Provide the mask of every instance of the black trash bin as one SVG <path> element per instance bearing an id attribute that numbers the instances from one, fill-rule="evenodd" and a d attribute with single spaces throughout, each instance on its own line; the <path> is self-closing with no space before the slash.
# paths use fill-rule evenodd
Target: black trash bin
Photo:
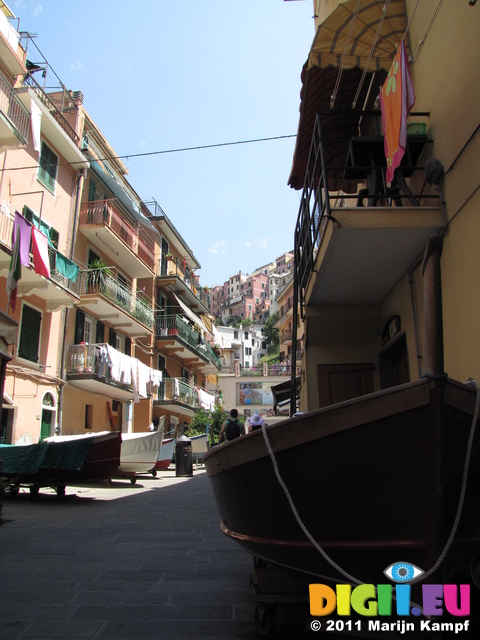
<path id="1" fill-rule="evenodd" d="M 175 455 L 176 477 L 189 477 L 193 476 L 193 462 L 192 445 L 190 439 L 182 435 L 182 436 L 177 439 L 175 447 Z"/>

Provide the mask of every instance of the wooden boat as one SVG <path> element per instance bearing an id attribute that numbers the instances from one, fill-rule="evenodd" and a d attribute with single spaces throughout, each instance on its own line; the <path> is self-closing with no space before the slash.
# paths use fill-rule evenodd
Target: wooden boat
<path id="1" fill-rule="evenodd" d="M 208 433 L 198 435 L 189 437 L 191 441 L 192 449 L 192 460 L 198 463 L 202 463 L 208 448 Z"/>
<path id="2" fill-rule="evenodd" d="M 28 486 L 32 495 L 38 494 L 39 489 L 43 487 L 54 487 L 59 495 L 64 495 L 67 484 L 79 484 L 102 481 L 111 477 L 118 467 L 120 460 L 121 434 L 113 432 L 100 432 L 82 435 L 64 436 L 54 436 L 32 445 L 0 445 L 0 459 L 2 459 L 2 470 L 1 474 L 12 493 L 18 493 L 19 486 Z"/>
<path id="3" fill-rule="evenodd" d="M 136 474 L 146 473 L 150 473 L 155 467 L 163 438 L 163 427 L 158 430 L 151 432 L 125 433 L 121 433 L 122 439 L 120 458 L 120 463 L 114 475 L 117 476 L 128 476 L 133 484 L 134 483 Z"/>
<path id="4" fill-rule="evenodd" d="M 429 346 L 424 358 L 425 374 L 419 380 L 299 415 L 209 450 L 204 461 L 221 518 L 222 531 L 259 559 L 331 581 L 379 583 L 385 582 L 384 570 L 393 562 L 406 561 L 437 577 L 441 573 L 443 582 L 465 570 L 472 557 L 477 556 L 480 525 L 480 433 L 476 432 L 480 394 L 475 383 L 460 383 L 445 377 L 443 370 L 442 334 L 440 321 L 441 293 L 438 285 L 441 243 L 436 239 L 429 245 L 424 262 L 426 297 L 425 316 Z"/>
<path id="5" fill-rule="evenodd" d="M 154 471 L 164 470 L 168 468 L 171 463 L 173 458 L 176 439 L 174 438 L 164 438 L 161 445 L 156 464 L 155 463 Z"/>

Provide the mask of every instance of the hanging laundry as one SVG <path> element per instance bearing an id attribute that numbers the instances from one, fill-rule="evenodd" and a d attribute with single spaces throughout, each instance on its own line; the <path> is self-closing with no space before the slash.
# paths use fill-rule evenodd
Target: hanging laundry
<path id="1" fill-rule="evenodd" d="M 16 306 L 17 292 L 18 282 L 21 278 L 20 246 L 20 237 L 17 233 L 17 241 L 13 243 L 11 260 L 6 282 L 6 289 L 9 299 L 9 305 L 14 313 Z"/>
<path id="2" fill-rule="evenodd" d="M 64 277 L 71 282 L 75 283 L 77 279 L 79 271 L 79 266 L 61 254 L 62 253 L 57 252 L 56 257 L 56 270 L 60 275 Z"/>
<path id="3" fill-rule="evenodd" d="M 47 237 L 36 228 L 32 228 L 32 248 L 34 267 L 35 272 L 40 275 L 50 278 L 50 271 L 48 247 L 48 242 Z"/>
<path id="4" fill-rule="evenodd" d="M 17 211 L 15 213 L 13 231 L 13 237 L 12 246 L 15 241 L 18 233 L 19 239 L 20 262 L 23 266 L 30 267 L 30 261 L 29 256 L 31 240 L 31 223 L 27 220 Z"/>
<path id="5" fill-rule="evenodd" d="M 381 91 L 381 106 L 384 136 L 385 155 L 387 163 L 386 182 L 392 182 L 394 175 L 394 171 L 400 164 L 405 151 L 406 141 L 407 117 L 415 102 L 415 96 L 409 70 L 408 61 L 404 41 L 402 41 Z"/>

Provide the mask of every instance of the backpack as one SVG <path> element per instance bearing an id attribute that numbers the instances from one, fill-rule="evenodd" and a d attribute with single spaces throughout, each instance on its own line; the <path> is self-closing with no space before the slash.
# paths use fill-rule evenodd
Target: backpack
<path id="1" fill-rule="evenodd" d="M 227 441 L 233 440 L 241 436 L 241 426 L 240 422 L 236 419 L 237 420 L 228 420 L 225 431 L 225 437 Z"/>

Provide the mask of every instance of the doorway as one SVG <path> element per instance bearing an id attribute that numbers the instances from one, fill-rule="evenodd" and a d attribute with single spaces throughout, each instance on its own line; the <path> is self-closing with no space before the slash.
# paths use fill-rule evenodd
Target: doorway
<path id="1" fill-rule="evenodd" d="M 52 425 L 55 424 L 56 412 L 56 405 L 54 397 L 51 393 L 46 393 L 43 398 L 42 401 L 41 428 L 40 433 L 40 440 L 42 440 L 53 435 L 52 430 Z"/>

